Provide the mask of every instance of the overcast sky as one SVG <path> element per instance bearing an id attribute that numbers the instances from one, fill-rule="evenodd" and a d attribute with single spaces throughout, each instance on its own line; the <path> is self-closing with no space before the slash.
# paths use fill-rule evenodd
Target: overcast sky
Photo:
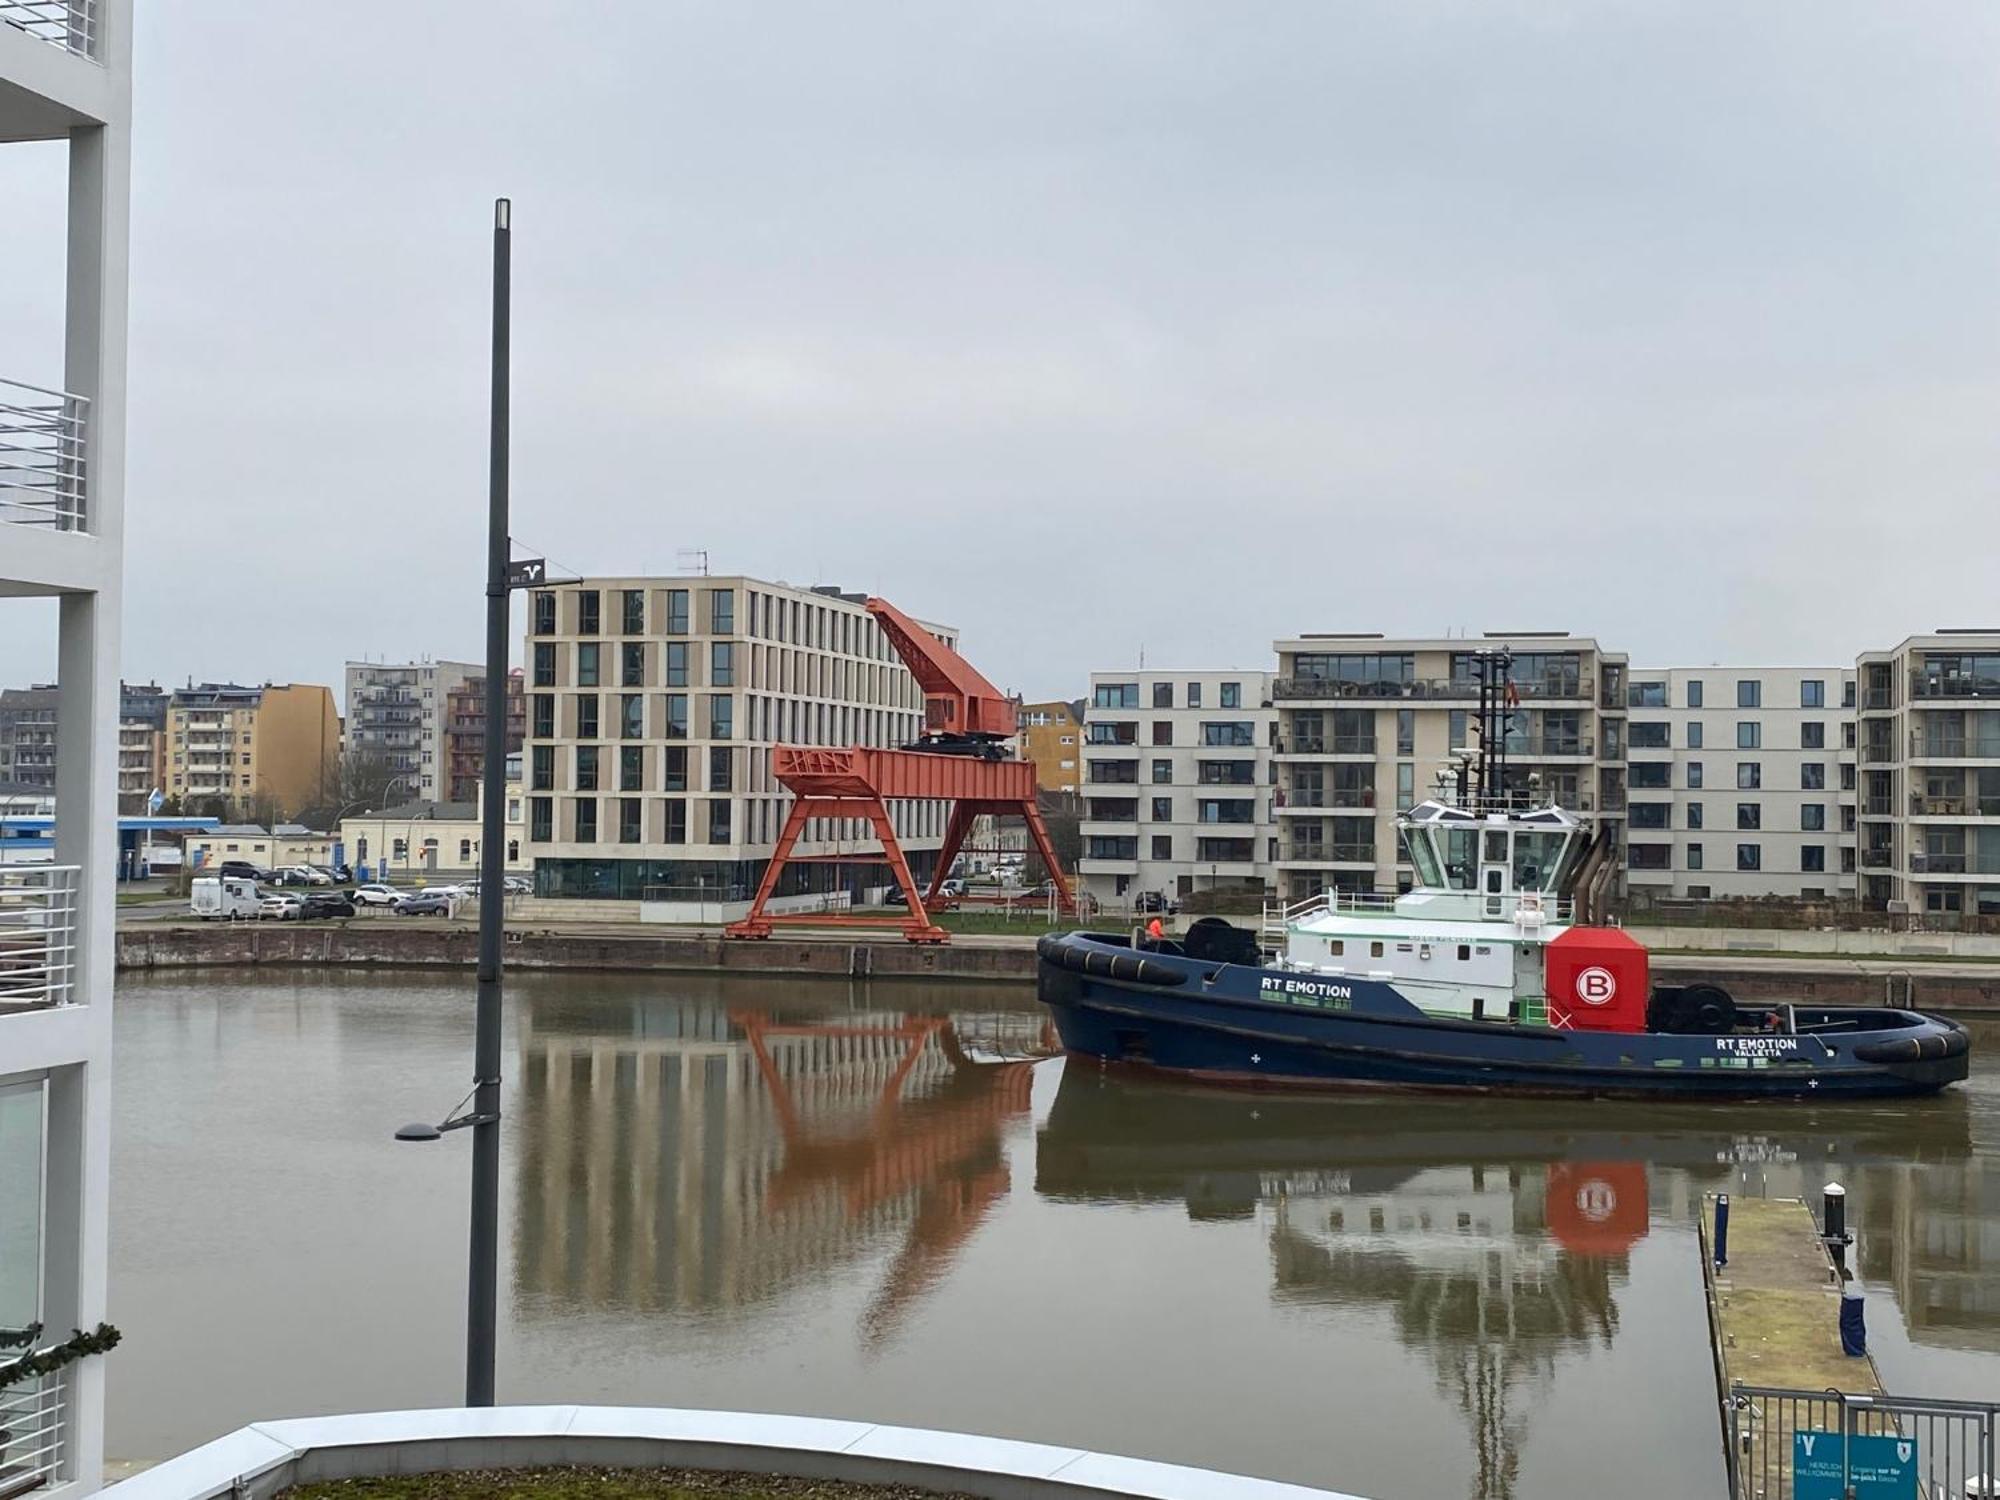
<path id="1" fill-rule="evenodd" d="M 480 650 L 490 199 L 516 203 L 515 536 L 575 572 L 673 571 L 680 548 L 706 548 L 714 570 L 865 589 L 962 628 L 968 655 L 999 683 L 1034 696 L 1079 694 L 1092 667 L 1264 665 L 1272 638 L 1316 629 L 1570 628 L 1652 663 L 1835 662 L 1937 625 L 2000 625 L 2000 7 L 1967 3 L 1413 0 L 1372 3 L 570 4 L 442 0 L 370 10 L 248 0 L 140 0 L 136 68 L 126 674 L 335 682 L 348 656 L 472 656 Z M 60 156 L 10 147 L 0 158 L 10 229 L 0 308 L 0 374 L 59 382 Z M 48 632 L 11 605 L 0 680 L 49 673 Z"/>

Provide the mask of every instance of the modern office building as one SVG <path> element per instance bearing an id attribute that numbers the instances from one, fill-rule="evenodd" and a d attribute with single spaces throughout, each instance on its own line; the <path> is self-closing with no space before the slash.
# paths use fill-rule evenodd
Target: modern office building
<path id="1" fill-rule="evenodd" d="M 448 689 L 445 696 L 443 740 L 445 801 L 460 803 L 477 801 L 485 760 L 485 734 L 486 724 L 485 677 L 483 671 Z M 517 669 L 508 674 L 506 746 L 508 756 L 518 756 L 524 740 L 526 709 L 522 672 Z"/>
<path id="2" fill-rule="evenodd" d="M 1841 667 L 1717 667 L 1631 670 L 1628 697 L 1627 889 L 1634 898 L 1786 898 L 1851 902 L 1857 889 L 1855 670 Z"/>
<path id="3" fill-rule="evenodd" d="M 348 662 L 345 667 L 345 742 L 351 753 L 381 756 L 388 770 L 407 779 L 407 791 L 418 800 L 439 800 L 449 791 L 447 739 L 450 695 L 472 678 L 483 679 L 483 668 L 471 663 L 428 660 L 408 663 Z"/>
<path id="4" fill-rule="evenodd" d="M 631 901 L 748 901 L 782 828 L 791 800 L 771 771 L 774 744 L 901 746 L 915 741 L 923 726 L 923 694 L 858 594 L 737 577 L 671 578 L 597 577 L 531 593 L 526 646 L 528 713 L 525 748 L 529 833 L 539 896 Z M 823 861 L 789 865 L 780 898 L 887 885 L 880 866 L 836 860 L 880 847 L 864 821 L 824 819 L 810 824 L 798 852 Z M 930 872 L 944 829 L 944 803 L 892 804 L 897 835 L 919 876 Z M 956 647 L 956 631 L 927 624 L 936 637 Z"/>
<path id="5" fill-rule="evenodd" d="M 1945 629 L 1912 637 L 1887 650 L 1864 653 L 1857 659 L 1860 898 L 1867 909 L 1915 914 L 1947 921 L 1966 916 L 2000 916 L 2000 630 Z"/>
<path id="6" fill-rule="evenodd" d="M 0 781 L 19 787 L 53 790 L 56 786 L 59 689 L 51 683 L 0 691 Z"/>
<path id="7" fill-rule="evenodd" d="M 221 801 L 237 808 L 272 800 L 283 813 L 291 813 L 326 801 L 336 780 L 341 725 L 329 688 L 307 684 L 266 684 L 258 687 L 208 683 L 174 691 L 169 701 L 166 726 L 167 794 L 184 800 Z"/>
<path id="8" fill-rule="evenodd" d="M 0 350 L 0 576 L 0 610 L 30 610 L 21 598 L 56 599 L 55 713 L 63 729 L 54 764 L 54 858 L 0 868 L 7 920 L 6 985 L 0 991 L 0 1327 L 41 1327 L 49 1344 L 105 1319 L 111 1110 L 110 1065 L 122 569 L 131 30 L 130 0 L 0 5 L 0 146 L 61 141 L 67 148 L 66 220 L 10 203 L 8 243 L 56 252 L 19 257 L 14 269 L 63 264 L 66 279 L 12 286 L 13 295 L 62 308 L 61 338 L 42 348 L 23 338 Z M 68 1496 L 97 1489 L 103 1455 L 105 1366 L 110 1355 L 0 1390 L 6 1493 Z"/>
<path id="9" fill-rule="evenodd" d="M 1512 677 L 1518 701 L 1512 715 L 1509 742 L 1510 780 L 1522 794 L 1597 816 L 1621 839 L 1626 797 L 1626 656 L 1562 632 L 1488 633 L 1478 638 L 1394 639 L 1374 634 L 1309 634 L 1275 643 L 1279 663 L 1271 692 L 1277 716 L 1276 739 L 1278 849 L 1271 876 L 1277 893 L 1289 902 L 1328 888 L 1387 891 L 1407 888 L 1411 878 L 1393 821 L 1397 812 L 1435 795 L 1457 752 L 1473 748 L 1478 688 L 1473 653 L 1504 647 L 1512 652 Z"/>
<path id="10" fill-rule="evenodd" d="M 1120 903 L 1151 892 L 1175 899 L 1208 890 L 1264 891 L 1271 862 L 1282 854 L 1275 836 L 1273 779 L 1274 715 L 1267 670 L 1233 671 L 1118 671 L 1093 673 L 1084 729 L 1081 879 L 1085 890 L 1103 900 Z"/>
<path id="11" fill-rule="evenodd" d="M 1016 757 L 1034 762 L 1039 791 L 1075 795 L 1081 788 L 1083 717 L 1080 705 L 1063 700 L 1020 704 L 1017 710 L 1018 729 L 1015 740 Z"/>

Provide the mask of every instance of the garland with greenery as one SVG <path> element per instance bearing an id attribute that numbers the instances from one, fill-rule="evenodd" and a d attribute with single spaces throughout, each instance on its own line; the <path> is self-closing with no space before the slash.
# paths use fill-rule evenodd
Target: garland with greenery
<path id="1" fill-rule="evenodd" d="M 76 1330 L 67 1341 L 39 1350 L 32 1347 L 43 1331 L 43 1325 L 37 1322 L 20 1329 L 0 1328 L 0 1350 L 19 1348 L 28 1351 L 0 1364 L 0 1390 L 21 1382 L 54 1373 L 85 1357 L 107 1353 L 118 1345 L 122 1337 L 120 1330 L 101 1321 L 92 1332 Z"/>

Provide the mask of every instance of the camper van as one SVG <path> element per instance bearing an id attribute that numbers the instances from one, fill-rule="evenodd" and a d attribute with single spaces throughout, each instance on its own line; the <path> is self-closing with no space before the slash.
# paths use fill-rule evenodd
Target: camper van
<path id="1" fill-rule="evenodd" d="M 202 919 L 254 920 L 259 916 L 261 893 L 255 881 L 246 877 L 226 875 L 197 878 L 191 884 L 191 914 Z"/>

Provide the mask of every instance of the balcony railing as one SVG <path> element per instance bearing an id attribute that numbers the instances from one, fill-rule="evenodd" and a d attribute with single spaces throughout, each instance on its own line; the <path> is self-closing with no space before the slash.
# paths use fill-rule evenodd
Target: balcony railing
<path id="1" fill-rule="evenodd" d="M 1912 874 L 1963 874 L 1967 872 L 1967 857 L 1963 852 L 1949 853 L 1914 850 L 1910 856 L 1909 867 Z"/>
<path id="2" fill-rule="evenodd" d="M 1273 699 L 1354 699 L 1383 700 L 1418 699 L 1477 700 L 1480 684 L 1470 679 L 1414 679 L 1407 681 L 1356 682 L 1337 679 L 1293 676 L 1277 678 L 1273 690 Z M 1590 700 L 1595 694 L 1595 679 L 1587 677 L 1514 682 L 1516 694 L 1522 699 Z"/>
<path id="3" fill-rule="evenodd" d="M 1374 756 L 1378 743 L 1374 734 L 1365 735 L 1281 735 L 1274 747 L 1275 753 L 1281 755 L 1303 755 L 1348 754 Z"/>
<path id="4" fill-rule="evenodd" d="M 0 1494 L 23 1495 L 55 1480 L 61 1463 L 65 1437 L 66 1385 L 61 1372 L 0 1388 Z M 0 1355 L 1 1364 L 12 1355 Z"/>
<path id="5" fill-rule="evenodd" d="M 1321 864 L 1375 864 L 1375 853 L 1372 845 L 1350 845 L 1319 843 L 1280 844 L 1279 862 Z"/>
<path id="6" fill-rule="evenodd" d="M 87 531 L 86 431 L 88 403 L 85 397 L 0 380 L 0 522 L 71 532 Z M 0 17 L 5 15 L 6 0 L 0 0 Z"/>
<path id="7" fill-rule="evenodd" d="M 1886 796 L 1871 796 L 1863 799 L 1860 810 L 1863 817 L 1893 817 L 1893 800 Z"/>
<path id="8" fill-rule="evenodd" d="M 82 57 L 94 59 L 98 56 L 99 34 L 98 0 L 0 0 L 0 22 Z"/>
<path id="9" fill-rule="evenodd" d="M 1930 796 L 1913 793 L 1910 799 L 1910 813 L 1918 817 L 2000 817 L 2000 797 L 1968 795 Z"/>
<path id="10" fill-rule="evenodd" d="M 1954 672 L 1934 674 L 1912 673 L 1909 683 L 1910 699 L 1987 699 L 2000 698 L 2000 679 Z"/>
<path id="11" fill-rule="evenodd" d="M 75 866 L 21 865 L 0 867 L 0 1015 L 17 1010 L 48 1008 L 73 1003 L 77 942 L 76 909 L 78 870 Z"/>
<path id="12" fill-rule="evenodd" d="M 1506 748 L 1510 756 L 1532 758 L 1595 757 L 1595 742 L 1591 738 L 1574 736 L 1531 736 L 1509 741 Z"/>
<path id="13" fill-rule="evenodd" d="M 1883 847 L 1882 849 L 1866 849 L 1861 852 L 1859 862 L 1863 869 L 1894 869 L 1894 859 L 1892 851 Z"/>
<path id="14" fill-rule="evenodd" d="M 1295 787 L 1281 790 L 1279 795 L 1284 799 L 1278 804 L 1280 810 L 1287 808 L 1338 809 L 1373 810 L 1377 794 L 1372 789 L 1350 788 Z"/>

